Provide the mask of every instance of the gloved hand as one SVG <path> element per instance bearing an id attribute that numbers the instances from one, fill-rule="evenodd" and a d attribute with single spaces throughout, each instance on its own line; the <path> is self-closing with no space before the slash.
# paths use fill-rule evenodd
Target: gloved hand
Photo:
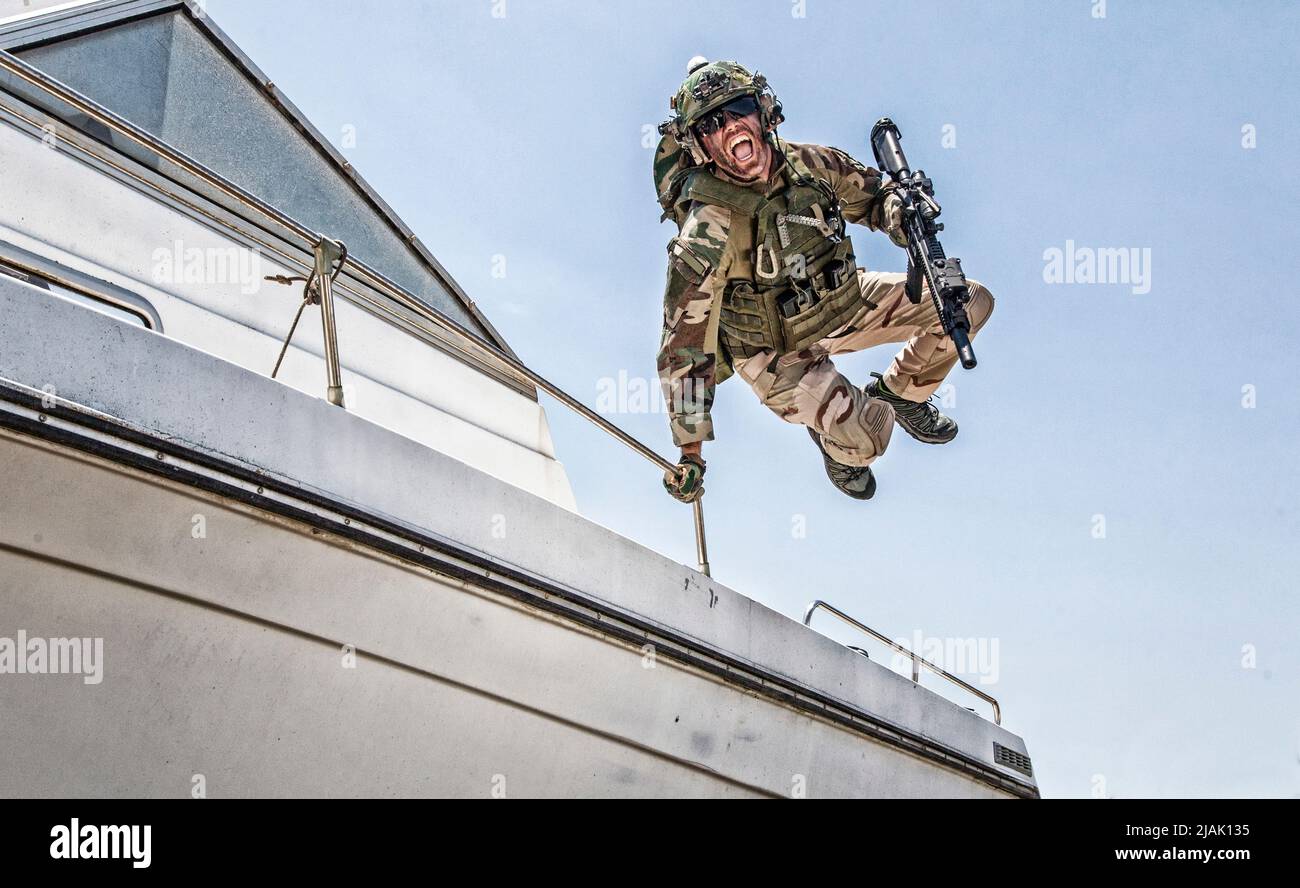
<path id="1" fill-rule="evenodd" d="M 666 471 L 663 482 L 666 491 L 681 502 L 690 503 L 698 499 L 704 492 L 702 481 L 706 466 L 702 456 L 684 453 L 677 465 L 675 473 Z"/>
<path id="2" fill-rule="evenodd" d="M 886 195 L 881 209 L 882 228 L 894 244 L 900 247 L 907 247 L 907 238 L 902 226 L 902 215 L 903 201 L 896 193 L 892 192 Z"/>

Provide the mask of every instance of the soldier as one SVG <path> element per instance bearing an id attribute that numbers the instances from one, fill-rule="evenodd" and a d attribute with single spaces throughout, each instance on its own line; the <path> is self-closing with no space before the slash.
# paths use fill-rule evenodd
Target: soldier
<path id="1" fill-rule="evenodd" d="M 710 414 L 716 385 L 736 372 L 778 417 L 807 427 L 833 485 L 854 499 L 869 500 L 877 488 L 871 465 L 887 448 L 894 422 L 922 443 L 947 443 L 957 435 L 957 424 L 929 401 L 958 358 L 928 295 L 913 305 L 904 293 L 905 274 L 858 270 L 845 222 L 861 223 L 905 246 L 899 199 L 878 173 L 836 148 L 786 142 L 776 135 L 783 109 L 763 78 L 730 61 L 709 62 L 696 56 L 670 106 L 675 114 L 659 128 L 664 137 L 656 154 L 655 178 L 665 218 L 674 217 L 681 230 L 668 244 L 669 264 L 658 371 L 670 409 L 672 436 L 682 455 L 675 473 L 666 473 L 665 488 L 686 503 L 702 495 L 702 442 L 714 438 Z M 836 371 L 830 356 L 890 342 L 906 343 L 886 371 L 861 390 Z M 972 337 L 986 323 L 994 304 L 989 290 L 971 279 L 968 309 Z"/>

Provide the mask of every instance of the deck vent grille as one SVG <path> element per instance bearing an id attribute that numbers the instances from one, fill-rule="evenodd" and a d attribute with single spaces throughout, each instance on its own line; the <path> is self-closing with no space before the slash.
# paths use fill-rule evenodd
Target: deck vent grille
<path id="1" fill-rule="evenodd" d="M 1029 756 L 994 742 L 994 757 L 995 763 L 1017 770 L 1032 777 L 1032 765 Z"/>

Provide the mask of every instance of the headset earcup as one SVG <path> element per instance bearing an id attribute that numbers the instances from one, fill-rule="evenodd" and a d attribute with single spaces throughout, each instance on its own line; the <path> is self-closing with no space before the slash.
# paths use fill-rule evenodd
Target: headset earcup
<path id="1" fill-rule="evenodd" d="M 765 92 L 759 96 L 760 107 L 763 113 L 763 121 L 766 129 L 774 129 L 784 121 L 781 102 L 770 92 Z"/>

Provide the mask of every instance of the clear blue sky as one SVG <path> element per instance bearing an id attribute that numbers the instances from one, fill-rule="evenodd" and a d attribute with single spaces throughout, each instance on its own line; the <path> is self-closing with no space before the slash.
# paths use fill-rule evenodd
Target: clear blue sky
<path id="1" fill-rule="evenodd" d="M 505 0 L 505 18 L 493 17 L 494 2 L 208 2 L 211 14 L 329 138 L 357 133 L 346 154 L 465 287 L 527 363 L 593 405 L 601 377 L 653 377 L 669 224 L 658 224 L 642 127 L 659 122 L 692 54 L 735 59 L 765 72 L 787 108 L 786 138 L 837 145 L 869 163 L 868 127 L 886 113 L 899 123 L 910 158 L 933 176 L 948 226 L 944 244 L 998 297 L 997 312 L 978 342 L 979 369 L 953 372 L 961 437 L 940 449 L 898 435 L 877 468 L 881 492 L 864 504 L 834 492 L 805 433 L 772 417 L 738 379 L 720 387 L 705 499 L 715 577 L 795 619 L 810 599 L 822 596 L 890 635 L 997 639 L 1004 724 L 1026 738 L 1045 796 L 1300 795 L 1300 622 L 1296 444 L 1300 403 L 1295 244 L 1300 230 L 1298 4 L 1108 1 L 1105 19 L 1093 18 L 1094 1 L 860 3 L 807 0 L 803 19 L 792 0 L 622 2 Z M 585 515 L 684 562 L 694 561 L 689 511 L 663 495 L 656 471 L 553 403 L 550 428 Z M 1043 252 L 1066 245 L 1151 249 L 1151 291 L 1137 296 L 1127 284 L 1045 284 Z M 854 238 L 867 267 L 901 271 L 903 254 L 864 228 Z M 670 453 L 663 414 L 614 416 L 630 432 Z M 838 361 L 856 382 L 888 363 L 889 348 Z M 944 125 L 956 127 L 956 148 L 940 144 Z M 506 277 L 492 277 L 494 255 L 506 257 Z M 1241 406 L 1245 385 L 1255 386 L 1256 407 Z M 1104 515 L 1106 538 L 1094 538 L 1094 515 Z M 1242 127 L 1250 124 L 1257 146 L 1244 149 Z"/>

